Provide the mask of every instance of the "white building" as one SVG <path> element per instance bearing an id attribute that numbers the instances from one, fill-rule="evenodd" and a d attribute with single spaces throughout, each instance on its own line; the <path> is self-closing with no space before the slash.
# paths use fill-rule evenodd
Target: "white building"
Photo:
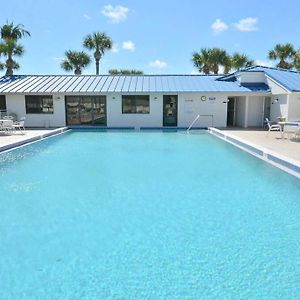
<path id="1" fill-rule="evenodd" d="M 300 120 L 300 76 L 299 72 L 256 66 L 224 76 L 200 75 L 100 75 L 96 76 L 88 75 L 77 76 L 69 75 L 36 75 L 5 76 L 0 79 L 0 109 L 6 110 L 8 114 L 15 114 L 18 118 L 26 116 L 26 127 L 47 127 L 88 125 L 112 128 L 125 127 L 153 128 L 170 127 L 187 128 L 197 115 L 200 116 L 194 127 L 224 127 L 228 126 L 249 127 L 262 127 L 265 117 L 275 120 L 279 117 L 283 117 L 290 121 Z"/>

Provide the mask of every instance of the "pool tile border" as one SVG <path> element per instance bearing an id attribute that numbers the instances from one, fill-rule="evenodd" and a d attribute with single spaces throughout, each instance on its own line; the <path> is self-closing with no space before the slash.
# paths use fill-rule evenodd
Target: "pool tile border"
<path id="1" fill-rule="evenodd" d="M 63 133 L 69 130 L 69 128 L 67 127 L 60 127 L 62 128 L 58 128 L 44 134 L 39 135 L 20 141 L 8 144 L 9 145 L 0 146 L 0 153 L 5 151 L 13 149 L 27 144 L 50 137 L 56 135 Z"/>
<path id="2" fill-rule="evenodd" d="M 218 129 L 211 127 L 207 129 L 209 133 L 237 147 L 273 165 L 290 174 L 300 178 L 300 163 L 296 161 L 289 158 L 267 149 L 251 143 L 245 140 L 231 135 L 227 133 L 225 133 Z"/>

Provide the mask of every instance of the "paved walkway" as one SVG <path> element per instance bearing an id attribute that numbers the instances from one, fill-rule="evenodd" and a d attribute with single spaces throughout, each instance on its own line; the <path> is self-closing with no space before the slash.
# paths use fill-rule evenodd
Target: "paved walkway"
<path id="1" fill-rule="evenodd" d="M 233 136 L 233 137 L 237 137 L 242 139 L 251 143 L 267 149 L 291 159 L 295 160 L 300 162 L 300 139 L 295 139 L 293 135 L 288 138 L 287 134 L 282 140 L 280 132 L 274 132 L 276 131 L 271 132 L 267 136 L 267 131 L 258 129 L 231 129 L 225 128 L 227 129 L 221 129 L 221 131 Z"/>
<path id="2" fill-rule="evenodd" d="M 26 141 L 26 140 L 30 140 L 34 138 L 43 136 L 52 132 L 56 131 L 58 129 L 27 129 L 25 134 L 23 134 L 18 131 L 15 133 L 8 135 L 2 132 L 0 132 L 0 148 L 3 147 L 13 144 Z"/>

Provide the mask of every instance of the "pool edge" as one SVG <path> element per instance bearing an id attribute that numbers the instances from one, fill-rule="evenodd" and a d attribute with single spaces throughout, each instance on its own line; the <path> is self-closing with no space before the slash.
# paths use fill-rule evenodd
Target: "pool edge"
<path id="1" fill-rule="evenodd" d="M 249 142 L 244 139 L 231 135 L 213 127 L 209 127 L 207 131 L 214 136 L 224 141 L 229 143 L 242 150 L 247 152 L 252 155 L 280 169 L 300 179 L 300 163 L 296 161 L 285 156 L 279 154 L 273 151 Z"/>
<path id="2" fill-rule="evenodd" d="M 58 135 L 66 132 L 70 130 L 68 127 L 60 127 L 49 132 L 42 134 L 20 141 L 8 144 L 9 145 L 0 146 L 0 153 L 18 148 L 44 139 Z"/>

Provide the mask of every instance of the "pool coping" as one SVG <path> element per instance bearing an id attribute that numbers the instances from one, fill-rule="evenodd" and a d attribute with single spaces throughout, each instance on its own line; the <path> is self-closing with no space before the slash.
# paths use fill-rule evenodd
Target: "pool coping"
<path id="1" fill-rule="evenodd" d="M 50 137 L 55 136 L 62 133 L 66 132 L 70 130 L 68 127 L 60 127 L 49 132 L 42 134 L 20 141 L 8 144 L 9 145 L 0 146 L 0 153 L 17 148 L 43 139 Z"/>
<path id="2" fill-rule="evenodd" d="M 224 132 L 223 131 L 213 127 L 209 127 L 207 131 L 214 136 L 219 138 L 247 152 L 262 160 L 263 160 L 280 169 L 300 179 L 300 162 L 285 156 L 277 153 L 278 152 L 273 151 L 252 143 L 246 140 L 232 135 Z"/>

